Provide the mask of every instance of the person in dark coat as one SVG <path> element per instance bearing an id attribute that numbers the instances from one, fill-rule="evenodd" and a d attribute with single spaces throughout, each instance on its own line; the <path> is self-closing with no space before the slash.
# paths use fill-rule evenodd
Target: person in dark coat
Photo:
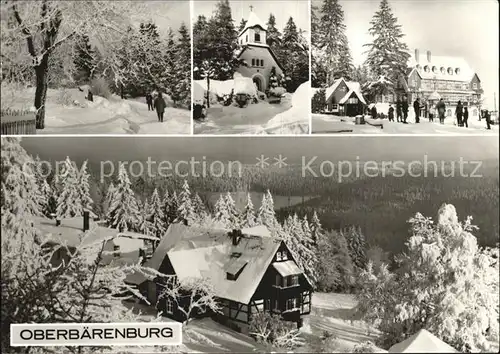
<path id="1" fill-rule="evenodd" d="M 420 103 L 419 98 L 416 98 L 416 99 L 413 104 L 413 106 L 415 114 L 415 123 L 419 123 L 420 119 Z"/>
<path id="2" fill-rule="evenodd" d="M 436 108 L 438 112 L 439 118 L 440 123 L 443 124 L 445 124 L 444 123 L 446 108 L 445 104 L 442 98 L 441 98 L 439 102 L 437 103 Z"/>
<path id="3" fill-rule="evenodd" d="M 488 131 L 489 130 L 491 130 L 490 114 L 488 110 L 484 110 L 484 117 L 486 121 Z"/>
<path id="4" fill-rule="evenodd" d="M 463 125 L 462 119 L 463 117 L 463 107 L 461 101 L 459 100 L 457 105 L 455 113 L 457 118 L 457 123 L 459 127 L 462 127 Z"/>
<path id="5" fill-rule="evenodd" d="M 467 129 L 468 127 L 468 119 L 469 115 L 468 108 L 466 107 L 464 107 L 463 118 L 463 126 L 464 124 Z"/>
<path id="6" fill-rule="evenodd" d="M 389 121 L 394 121 L 394 109 L 391 104 L 389 107 L 388 114 Z"/>
<path id="7" fill-rule="evenodd" d="M 403 122 L 403 123 L 407 124 L 407 122 L 409 107 L 408 102 L 406 98 L 404 98 L 402 104 Z"/>
<path id="8" fill-rule="evenodd" d="M 156 110 L 158 116 L 158 120 L 159 122 L 163 122 L 165 109 L 166 107 L 166 103 L 162 96 L 162 94 L 163 93 L 159 92 L 157 97 L 154 101 L 154 107 Z"/>
<path id="9" fill-rule="evenodd" d="M 146 100 L 148 107 L 148 111 L 154 111 L 153 102 L 153 98 L 151 94 L 152 93 L 147 93 L 146 96 Z"/>
<path id="10" fill-rule="evenodd" d="M 377 110 L 374 104 L 371 110 L 371 115 L 373 119 L 376 119 L 377 117 Z"/>
<path id="11" fill-rule="evenodd" d="M 87 100 L 91 102 L 93 102 L 93 95 L 91 91 L 89 89 L 88 93 Z"/>
<path id="12" fill-rule="evenodd" d="M 396 105 L 396 116 L 397 122 L 402 122 L 402 105 L 400 100 L 398 98 Z"/>

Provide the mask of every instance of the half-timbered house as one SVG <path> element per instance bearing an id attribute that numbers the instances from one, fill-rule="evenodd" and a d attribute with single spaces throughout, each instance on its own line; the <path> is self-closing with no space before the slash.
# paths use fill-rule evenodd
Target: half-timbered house
<path id="1" fill-rule="evenodd" d="M 208 230 L 177 224 L 172 224 L 151 258 L 145 265 L 169 276 L 174 276 L 180 281 L 191 279 L 207 279 L 214 290 L 221 309 L 220 313 L 207 313 L 216 320 L 238 331 L 246 332 L 253 314 L 264 311 L 281 315 L 283 320 L 295 322 L 300 328 L 304 316 L 310 313 L 312 287 L 283 241 L 263 234 L 262 228 L 229 231 L 225 230 Z M 128 278 L 128 282 L 138 286 L 151 303 L 156 303 L 157 308 L 170 318 L 180 321 L 186 320 L 183 313 L 176 308 L 178 302 L 182 307 L 183 301 L 175 301 L 167 296 L 158 300 L 164 286 L 161 279 L 147 280 L 137 275 Z"/>

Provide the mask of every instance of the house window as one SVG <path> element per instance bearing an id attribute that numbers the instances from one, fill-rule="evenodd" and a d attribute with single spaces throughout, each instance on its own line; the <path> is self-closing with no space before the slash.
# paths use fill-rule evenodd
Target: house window
<path id="1" fill-rule="evenodd" d="M 287 299 L 286 304 L 286 310 L 290 310 L 297 309 L 298 307 L 298 303 L 297 298 L 290 298 L 292 299 Z"/>
<path id="2" fill-rule="evenodd" d="M 299 285 L 299 282 L 298 275 L 293 275 L 284 278 L 284 287 L 291 287 Z"/>
<path id="3" fill-rule="evenodd" d="M 473 89 L 477 89 L 477 83 L 473 83 Z"/>
<path id="4" fill-rule="evenodd" d="M 281 261 L 282 259 L 282 253 L 281 252 L 277 252 L 277 253 L 276 257 L 277 261 Z"/>
<path id="5" fill-rule="evenodd" d="M 355 97 L 350 98 L 348 100 L 348 104 L 358 104 L 358 99 Z"/>
<path id="6" fill-rule="evenodd" d="M 428 73 L 429 71 L 430 73 L 430 69 L 428 65 L 424 66 L 424 71 Z"/>
<path id="7" fill-rule="evenodd" d="M 173 301 L 169 298 L 167 298 L 166 303 L 166 311 L 167 313 L 172 315 L 173 313 Z"/>
<path id="8" fill-rule="evenodd" d="M 433 65 L 432 70 L 433 73 L 437 73 L 438 71 L 437 67 L 435 65 L 434 67 Z"/>
<path id="9" fill-rule="evenodd" d="M 255 59 L 252 59 L 252 66 L 255 66 Z"/>
<path id="10" fill-rule="evenodd" d="M 277 286 L 281 286 L 281 278 L 279 274 L 277 274 L 275 280 L 275 285 Z"/>
<path id="11" fill-rule="evenodd" d="M 270 299 L 266 299 L 265 302 L 264 309 L 268 311 L 271 309 L 271 304 L 270 306 L 271 302 L 270 302 L 271 300 Z"/>
<path id="12" fill-rule="evenodd" d="M 284 261 L 288 260 L 287 253 L 288 252 L 284 251 L 282 253 L 282 260 Z"/>
<path id="13" fill-rule="evenodd" d="M 416 80 L 414 79 L 412 79 L 412 86 L 415 87 L 417 86 Z"/>
<path id="14" fill-rule="evenodd" d="M 444 67 L 441 67 L 440 70 L 441 74 L 445 74 L 446 71 Z"/>
<path id="15" fill-rule="evenodd" d="M 277 311 L 281 310 L 279 309 L 279 305 L 278 300 L 274 300 L 274 305 L 273 309 L 276 311 Z"/>
<path id="16" fill-rule="evenodd" d="M 453 75 L 453 70 L 450 66 L 447 70 L 447 71 L 449 75 Z"/>
<path id="17" fill-rule="evenodd" d="M 245 39 L 246 41 L 247 44 L 248 42 L 248 34 L 247 34 Z"/>
<path id="18" fill-rule="evenodd" d="M 455 69 L 455 74 L 458 75 L 460 74 L 460 69 L 458 68 Z"/>
<path id="19" fill-rule="evenodd" d="M 264 60 L 261 59 L 260 62 L 261 67 L 264 67 Z"/>
<path id="20" fill-rule="evenodd" d="M 118 245 L 114 245 L 114 249 L 113 256 L 116 257 L 120 257 L 120 246 Z"/>
<path id="21" fill-rule="evenodd" d="M 262 40 L 261 39 L 260 33 L 255 33 L 255 42 L 259 42 L 258 43 Z"/>
<path id="22" fill-rule="evenodd" d="M 264 300 L 255 300 L 255 306 L 258 312 L 263 312 L 264 310 Z"/>

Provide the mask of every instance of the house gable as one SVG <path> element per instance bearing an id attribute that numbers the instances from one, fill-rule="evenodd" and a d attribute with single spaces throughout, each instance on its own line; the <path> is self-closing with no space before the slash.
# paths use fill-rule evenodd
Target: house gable
<path id="1" fill-rule="evenodd" d="M 347 84 L 344 80 L 345 79 L 339 79 L 342 81 L 340 81 L 335 89 L 327 99 L 327 103 L 330 104 L 339 104 L 340 100 L 349 92 L 349 88 Z"/>
<path id="2" fill-rule="evenodd" d="M 474 74 L 470 83 L 469 86 L 470 89 L 475 91 L 479 93 L 480 92 L 482 91 L 481 82 L 477 74 Z"/>
<path id="3" fill-rule="evenodd" d="M 415 70 L 412 70 L 408 77 L 407 85 L 408 85 L 409 90 L 414 91 L 414 90 L 418 90 L 421 86 L 421 76 L 418 71 L 419 70 L 413 69 Z"/>
<path id="4" fill-rule="evenodd" d="M 252 59 L 264 59 L 264 67 L 275 67 L 280 70 L 283 76 L 284 70 L 283 66 L 279 62 L 277 57 L 270 47 L 266 45 L 262 45 L 247 44 L 243 48 L 238 55 L 238 59 L 242 59 L 246 62 L 249 67 L 252 67 Z M 255 67 L 259 67 L 257 64 Z"/>

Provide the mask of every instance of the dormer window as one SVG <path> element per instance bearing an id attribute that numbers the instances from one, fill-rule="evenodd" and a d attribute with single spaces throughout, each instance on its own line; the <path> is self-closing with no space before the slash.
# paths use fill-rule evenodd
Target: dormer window
<path id="1" fill-rule="evenodd" d="M 230 261 L 226 267 L 226 278 L 227 280 L 236 281 L 240 275 L 242 273 L 248 262 L 237 258 L 231 261 Z"/>
<path id="2" fill-rule="evenodd" d="M 437 73 L 438 71 L 437 67 L 435 65 L 434 67 L 433 65 L 432 70 L 433 73 Z"/>
<path id="3" fill-rule="evenodd" d="M 460 69 L 458 68 L 455 69 L 455 74 L 458 75 L 460 74 Z"/>
<path id="4" fill-rule="evenodd" d="M 430 69 L 428 65 L 426 65 L 425 67 L 424 65 L 424 70 L 426 73 L 430 72 Z"/>
<path id="5" fill-rule="evenodd" d="M 441 74 L 445 74 L 446 71 L 444 67 L 441 67 L 440 70 Z"/>
<path id="6" fill-rule="evenodd" d="M 478 87 L 477 83 L 473 83 L 472 87 L 473 85 L 473 89 L 477 89 Z"/>
<path id="7" fill-rule="evenodd" d="M 255 37 L 253 38 L 255 38 L 255 42 L 260 43 L 261 39 L 260 33 L 255 33 Z"/>

